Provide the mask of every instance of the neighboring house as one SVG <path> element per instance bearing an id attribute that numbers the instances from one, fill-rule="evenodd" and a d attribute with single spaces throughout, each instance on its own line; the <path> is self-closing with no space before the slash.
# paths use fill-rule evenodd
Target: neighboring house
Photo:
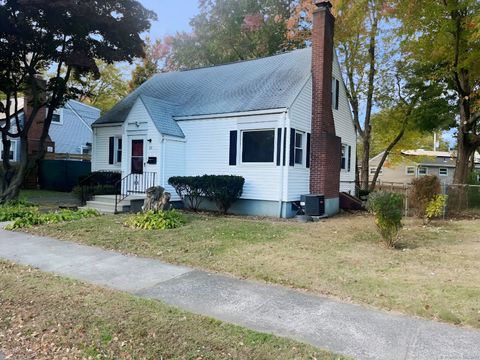
<path id="1" fill-rule="evenodd" d="M 74 100 L 70 100 L 65 103 L 63 107 L 55 111 L 49 131 L 49 137 L 46 142 L 47 152 L 56 154 L 68 159 L 69 155 L 81 155 L 90 153 L 93 139 L 93 132 L 91 126 L 100 116 L 100 110 L 96 108 Z M 46 114 L 46 110 L 42 108 L 33 123 L 28 137 L 29 141 L 29 152 L 32 154 L 38 151 L 38 143 Z M 20 143 L 18 138 L 11 138 L 12 143 L 11 148 L 10 159 L 15 162 L 19 160 Z M 20 124 L 23 124 L 25 117 L 25 113 L 31 110 L 22 97 L 19 101 L 19 114 Z M 16 133 L 16 126 L 12 124 L 12 132 Z M 3 151 L 3 145 L 0 141 L 0 151 Z"/>
<path id="2" fill-rule="evenodd" d="M 265 58 L 185 71 L 157 74 L 129 95 L 93 124 L 92 171 L 119 171 L 126 181 L 133 176 L 137 189 L 152 179 L 172 193 L 172 201 L 181 200 L 167 181 L 172 176 L 219 174 L 242 175 L 246 180 L 242 197 L 230 210 L 235 213 L 287 217 L 293 216 L 302 194 L 323 194 L 326 199 L 325 205 L 327 214 L 337 213 L 339 206 L 339 191 L 354 193 L 356 136 L 348 101 L 338 62 L 333 50 L 333 17 L 329 11 L 328 3 L 320 3 L 314 17 L 312 48 L 302 49 Z"/>
<path id="3" fill-rule="evenodd" d="M 83 155 L 90 154 L 92 146 L 93 136 L 92 124 L 100 117 L 101 110 L 94 107 L 75 100 L 69 100 L 64 106 L 56 111 L 50 127 L 49 134 L 55 145 L 55 153 L 60 154 L 66 154 L 70 155 L 75 154 Z"/>
<path id="4" fill-rule="evenodd" d="M 378 181 L 385 183 L 408 184 L 415 178 L 426 175 L 437 175 L 442 183 L 449 184 L 453 182 L 456 160 L 456 155 L 454 151 L 449 152 L 443 151 L 431 151 L 419 149 L 417 150 L 409 150 L 401 151 L 401 161 L 396 161 L 392 163 L 387 159 L 379 174 Z M 369 172 L 370 180 L 372 180 L 383 154 L 383 152 L 370 160 L 369 165 Z M 475 167 L 480 170 L 480 156 L 477 155 L 475 159 Z"/>

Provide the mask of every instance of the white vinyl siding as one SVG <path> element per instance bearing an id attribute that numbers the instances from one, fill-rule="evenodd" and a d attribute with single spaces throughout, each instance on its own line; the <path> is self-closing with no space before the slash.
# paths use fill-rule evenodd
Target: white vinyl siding
<path id="1" fill-rule="evenodd" d="M 339 99 L 338 110 L 332 108 L 335 123 L 336 135 L 340 137 L 343 144 L 351 147 L 350 171 L 342 171 L 340 175 L 340 191 L 354 194 L 355 190 L 356 144 L 356 136 L 349 104 L 339 67 L 336 55 L 333 65 L 333 77 L 339 80 Z M 292 105 L 288 114 L 291 127 L 300 131 L 311 132 L 312 103 L 312 82 L 310 78 Z M 299 201 L 300 195 L 309 193 L 309 169 L 300 167 L 289 168 L 288 175 L 288 201 Z M 287 144 L 287 157 L 289 148 Z M 335 161 L 341 161 L 340 158 Z"/>
<path id="2" fill-rule="evenodd" d="M 276 162 L 268 163 L 241 163 L 241 148 L 240 143 L 242 131 L 261 129 L 271 130 L 282 126 L 283 114 L 266 114 L 264 115 L 242 116 L 237 117 L 196 120 L 183 120 L 177 122 L 186 136 L 185 151 L 185 175 L 202 175 L 206 174 L 229 175 L 239 175 L 245 177 L 245 184 L 242 198 L 264 200 L 278 201 L 280 194 L 281 172 L 282 166 L 276 166 Z M 238 131 L 237 142 L 237 165 L 229 166 L 230 131 Z"/>
<path id="3" fill-rule="evenodd" d="M 122 137 L 122 125 L 113 125 L 115 126 L 101 127 L 94 127 L 94 136 L 92 148 L 92 171 L 120 171 L 121 167 L 120 163 L 109 164 L 109 142 L 110 137 Z"/>

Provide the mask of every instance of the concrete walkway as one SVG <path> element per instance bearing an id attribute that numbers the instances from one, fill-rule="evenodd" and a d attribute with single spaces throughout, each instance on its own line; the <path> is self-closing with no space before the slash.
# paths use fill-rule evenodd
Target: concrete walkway
<path id="1" fill-rule="evenodd" d="M 47 271 L 115 289 L 125 291 L 147 298 L 157 299 L 177 307 L 256 330 L 275 334 L 306 342 L 318 347 L 359 359 L 434 359 L 469 360 L 480 359 L 480 331 L 471 330 L 371 309 L 276 286 L 241 280 L 226 276 L 204 272 L 186 267 L 169 265 L 159 261 L 122 255 L 117 253 L 47 238 L 0 230 L 0 258 L 35 267 Z"/>

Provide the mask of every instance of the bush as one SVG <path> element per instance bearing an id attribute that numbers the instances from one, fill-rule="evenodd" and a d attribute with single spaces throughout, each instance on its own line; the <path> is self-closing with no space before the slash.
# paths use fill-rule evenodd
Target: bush
<path id="1" fill-rule="evenodd" d="M 182 214 L 179 213 L 174 210 L 166 211 L 159 211 L 149 210 L 149 211 L 131 216 L 125 223 L 126 226 L 136 229 L 153 230 L 157 230 L 172 229 L 177 228 L 185 224 L 185 220 Z"/>
<path id="2" fill-rule="evenodd" d="M 0 206 L 0 221 L 10 221 L 14 220 L 18 218 L 22 218 L 34 213 L 38 213 L 38 208 L 30 204 L 23 202 L 9 202 L 4 205 Z"/>
<path id="3" fill-rule="evenodd" d="M 417 217 L 424 219 L 426 214 L 426 209 L 429 203 L 433 200 L 435 196 L 441 194 L 441 185 L 438 176 L 431 176 L 424 176 L 417 178 L 412 181 L 412 186 L 409 197 L 409 201 L 410 205 L 414 210 Z"/>
<path id="4" fill-rule="evenodd" d="M 168 182 L 175 190 L 187 207 L 195 211 L 197 211 L 205 195 L 203 183 L 203 177 L 197 176 L 178 176 L 169 178 Z"/>
<path id="5" fill-rule="evenodd" d="M 222 213 L 226 213 L 231 206 L 242 194 L 245 180 L 243 177 L 230 175 L 205 175 L 201 176 L 171 177 L 168 181 L 190 210 L 197 211 L 203 199 L 206 198 L 215 202 L 218 208 Z"/>
<path id="6" fill-rule="evenodd" d="M 445 195 L 435 195 L 433 199 L 427 204 L 425 212 L 425 217 L 427 221 L 431 220 L 433 218 L 439 217 L 443 214 L 446 204 L 447 200 L 447 196 Z"/>
<path id="7" fill-rule="evenodd" d="M 92 217 L 99 216 L 99 214 L 96 210 L 90 209 L 86 209 L 82 210 L 75 211 L 71 210 L 61 210 L 56 212 L 52 212 L 43 214 L 36 211 L 28 213 L 25 213 L 22 217 L 16 218 L 14 222 L 10 224 L 5 228 L 8 230 L 12 230 L 22 228 L 26 228 L 38 225 L 58 223 L 61 222 L 79 220 L 84 218 L 88 218 Z"/>
<path id="8" fill-rule="evenodd" d="M 403 196 L 400 194 L 391 192 L 379 191 L 370 194 L 367 204 L 367 209 L 374 214 L 376 225 L 386 245 L 394 248 L 398 233 L 402 226 L 401 220 L 402 218 Z"/>
<path id="9" fill-rule="evenodd" d="M 245 180 L 242 176 L 235 176 L 221 175 L 217 176 L 213 175 L 214 176 L 204 176 L 203 182 L 205 187 L 204 191 L 208 199 L 215 202 L 219 210 L 224 214 L 226 213 L 233 203 L 241 197 Z"/>

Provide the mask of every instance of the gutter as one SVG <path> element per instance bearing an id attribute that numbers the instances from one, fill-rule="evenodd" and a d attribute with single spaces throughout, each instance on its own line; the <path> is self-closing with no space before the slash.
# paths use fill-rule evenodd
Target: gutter
<path id="1" fill-rule="evenodd" d="M 285 136 L 286 138 L 286 133 L 285 128 L 286 130 L 287 115 L 288 111 L 285 109 L 283 116 L 282 135 L 281 139 L 280 156 L 280 187 L 278 205 L 278 214 L 279 218 L 282 218 L 283 209 L 284 183 L 284 174 L 285 176 L 284 169 L 285 169 L 284 162 L 286 154 L 286 149 L 283 147 L 287 144 L 284 140 Z"/>
<path id="2" fill-rule="evenodd" d="M 179 121 L 196 120 L 205 119 L 226 118 L 233 117 L 250 116 L 270 114 L 279 114 L 287 112 L 287 108 L 277 108 L 273 109 L 269 109 L 239 112 L 224 113 L 212 114 L 197 115 L 185 116 L 173 116 L 174 121 Z"/>

